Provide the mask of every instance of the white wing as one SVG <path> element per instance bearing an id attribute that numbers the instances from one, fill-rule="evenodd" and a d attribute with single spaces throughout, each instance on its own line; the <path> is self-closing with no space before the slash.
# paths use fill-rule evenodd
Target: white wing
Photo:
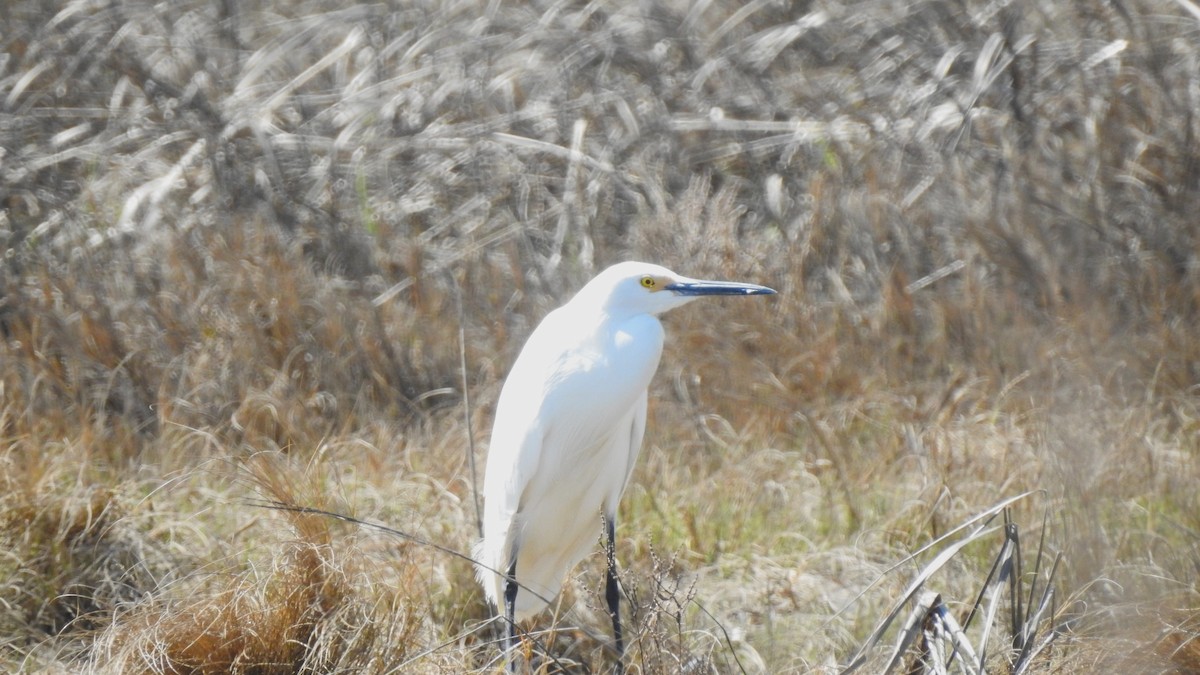
<path id="1" fill-rule="evenodd" d="M 549 315 L 530 337 L 504 385 L 497 408 L 485 479 L 485 534 L 475 557 L 483 566 L 477 571 L 490 599 L 499 607 L 504 579 L 491 570 L 506 571 L 516 555 L 518 581 L 532 591 L 518 592 L 518 617 L 539 610 L 558 593 L 563 577 L 596 542 L 602 510 L 612 513 L 632 471 L 645 428 L 646 388 L 661 356 L 662 329 L 657 320 L 645 314 L 618 325 L 580 325 L 569 304 Z"/>
<path id="2" fill-rule="evenodd" d="M 644 390 L 639 400 L 635 405 L 634 412 L 628 432 L 627 459 L 626 473 L 620 489 L 616 494 L 611 496 L 611 501 L 605 503 L 605 511 L 606 517 L 615 517 L 618 501 L 627 486 L 638 458 L 643 441 L 646 428 L 648 401 L 648 392 Z"/>

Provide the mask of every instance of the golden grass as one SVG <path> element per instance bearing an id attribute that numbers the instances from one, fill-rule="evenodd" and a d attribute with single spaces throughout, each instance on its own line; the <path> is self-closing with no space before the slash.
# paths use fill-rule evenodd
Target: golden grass
<path id="1" fill-rule="evenodd" d="M 1200 418 L 1200 307 L 1194 25 L 1177 7 L 1121 2 L 1100 6 L 925 2 L 861 6 L 651 2 L 635 5 L 432 2 L 393 7 L 331 3 L 174 3 L 16 3 L 4 13 L 0 263 L 0 670 L 19 672 L 196 673 L 495 672 L 500 634 L 464 561 L 419 541 L 466 552 L 477 534 L 469 451 L 482 461 L 494 402 L 508 365 L 535 323 L 606 263 L 642 257 L 694 275 L 759 281 L 782 291 L 764 303 L 701 302 L 664 318 L 670 339 L 652 391 L 652 426 L 620 515 L 619 553 L 630 618 L 628 664 L 637 672 L 835 672 L 865 645 L 866 669 L 882 669 L 905 627 L 927 627 L 900 656 L 907 669 L 931 668 L 939 621 L 998 604 L 964 631 L 994 672 L 1192 672 L 1200 668 L 1197 645 Z M 611 666 L 598 555 L 576 570 L 556 611 L 532 621 L 531 663 L 544 672 L 602 672 Z M 1026 491 L 1008 510 L 1023 549 L 1005 559 L 1003 530 L 966 536 L 959 526 Z M 269 502 L 324 509 L 402 530 L 416 540 L 307 513 L 263 508 Z M 909 623 L 905 591 L 917 580 L 940 599 Z M 1013 627 L 1049 645 L 1021 663 Z M 989 574 L 998 558 L 1023 567 L 1007 577 Z M 1047 587 L 1054 601 L 1037 617 L 1030 608 Z M 868 639 L 894 608 L 898 615 L 876 643 Z"/>

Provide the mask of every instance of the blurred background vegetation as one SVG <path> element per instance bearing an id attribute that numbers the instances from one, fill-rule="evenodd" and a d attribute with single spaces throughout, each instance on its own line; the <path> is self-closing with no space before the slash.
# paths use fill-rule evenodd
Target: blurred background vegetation
<path id="1" fill-rule="evenodd" d="M 1024 573 L 1023 583 L 1054 587 L 1053 609 L 1032 623 L 1054 643 L 1024 667 L 1062 672 L 1194 672 L 1199 669 L 1200 413 L 1200 11 L 1188 0 L 1073 2 L 940 0 L 868 1 L 429 2 L 12 0 L 0 6 L 0 657 L 5 670 L 51 672 L 458 672 L 494 668 L 496 631 L 466 563 L 424 546 L 312 515 L 256 509 L 252 500 L 274 500 L 354 514 L 465 552 L 476 534 L 469 452 L 483 459 L 492 406 L 507 367 L 536 322 L 608 263 L 648 259 L 688 275 L 760 282 L 782 291 L 771 303 L 703 303 L 666 318 L 670 343 L 655 384 L 647 446 L 624 505 L 620 554 L 636 624 L 630 662 L 645 672 L 836 672 L 866 640 L 931 554 L 918 550 L 1003 500 L 1032 490 L 1009 515 L 1062 566 Z M 594 560 L 579 571 L 559 614 L 537 621 L 548 667 L 595 673 L 610 667 Z M 928 583 L 961 619 L 986 579 L 999 539 L 971 543 Z M 1019 659 L 996 647 L 988 671 L 1009 672 Z"/>

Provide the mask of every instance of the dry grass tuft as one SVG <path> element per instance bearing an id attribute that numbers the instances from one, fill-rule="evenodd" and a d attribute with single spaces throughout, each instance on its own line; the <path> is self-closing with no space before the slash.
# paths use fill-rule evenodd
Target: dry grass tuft
<path id="1" fill-rule="evenodd" d="M 71 632 L 91 630 L 106 623 L 119 604 L 133 599 L 154 587 L 154 580 L 146 566 L 142 548 L 145 544 L 120 523 L 123 510 L 116 495 L 104 489 L 92 489 L 83 494 L 63 495 L 9 495 L 0 518 L 0 533 L 6 552 L 4 562 L 6 582 L 3 587 L 6 631 L 35 641 L 39 635 L 61 636 Z"/>
<path id="2" fill-rule="evenodd" d="M 273 530 L 281 518 L 286 527 L 267 539 L 269 547 L 242 552 L 244 559 L 223 561 L 162 589 L 153 600 L 128 606 L 98 639 L 90 667 L 100 672 L 220 673 L 393 672 L 412 656 L 407 649 L 427 626 L 422 618 L 428 610 L 426 598 L 414 592 L 414 565 L 401 560 L 380 567 L 368 566 L 364 550 L 352 532 L 337 531 L 330 519 L 312 514 L 284 511 L 269 523 Z M 303 501 L 305 476 L 284 460 L 259 456 L 252 458 L 245 472 L 260 494 L 272 503 L 289 504 Z M 394 574 L 383 573 L 390 566 Z"/>
<path id="3" fill-rule="evenodd" d="M 328 547 L 317 545 L 293 545 L 286 548 L 269 570 L 247 575 L 225 589 L 204 589 L 197 600 L 181 602 L 159 611 L 122 619 L 126 633 L 134 638 L 133 644 L 117 644 L 113 660 L 120 663 L 123 650 L 134 652 L 148 672 L 183 673 L 291 673 L 301 671 L 310 654 L 317 624 L 328 617 L 345 591 L 340 583 L 323 572 L 327 565 Z M 125 663 L 117 671 L 134 670 L 133 664 Z"/>

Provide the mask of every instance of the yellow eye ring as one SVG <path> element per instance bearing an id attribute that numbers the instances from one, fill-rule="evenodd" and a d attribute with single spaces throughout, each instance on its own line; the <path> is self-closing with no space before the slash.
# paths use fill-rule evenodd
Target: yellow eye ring
<path id="1" fill-rule="evenodd" d="M 656 285 L 656 281 L 653 277 L 649 276 L 643 276 L 640 281 L 640 285 L 645 288 L 650 289 L 654 288 Z"/>

